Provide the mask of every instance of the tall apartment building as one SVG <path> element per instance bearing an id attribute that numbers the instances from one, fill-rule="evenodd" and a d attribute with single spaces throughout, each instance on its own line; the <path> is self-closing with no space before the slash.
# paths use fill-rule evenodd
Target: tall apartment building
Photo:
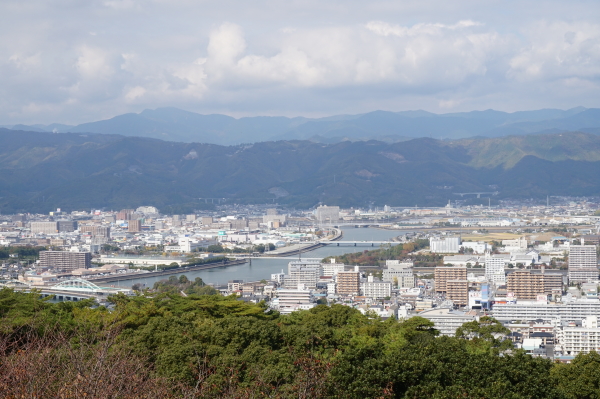
<path id="1" fill-rule="evenodd" d="M 330 223 L 339 221 L 339 214 L 340 210 L 339 206 L 328 206 L 324 205 L 316 208 L 315 215 L 317 222 L 322 223 Z"/>
<path id="2" fill-rule="evenodd" d="M 141 230 L 141 221 L 139 220 L 129 220 L 128 223 L 128 231 L 131 232 L 140 232 Z"/>
<path id="3" fill-rule="evenodd" d="M 538 295 L 559 294 L 562 292 L 563 280 L 562 275 L 557 273 L 545 273 L 535 274 L 530 271 L 522 270 L 517 270 L 507 275 L 507 292 L 513 293 L 516 298 L 522 300 L 536 300 Z"/>
<path id="4" fill-rule="evenodd" d="M 132 209 L 123 209 L 117 213 L 117 219 L 120 220 L 130 220 L 134 212 L 134 210 Z"/>
<path id="5" fill-rule="evenodd" d="M 415 279 L 413 269 L 413 261 L 386 260 L 386 266 L 387 268 L 383 270 L 382 276 L 382 280 L 396 284 L 400 288 L 411 288 L 415 287 Z"/>
<path id="6" fill-rule="evenodd" d="M 336 290 L 339 295 L 360 295 L 360 271 L 344 271 L 342 272 L 338 272 L 337 277 L 337 285 Z"/>
<path id="7" fill-rule="evenodd" d="M 488 281 L 498 286 L 506 284 L 505 264 L 506 262 L 505 257 L 490 255 L 492 254 L 487 253 L 485 257 L 485 275 Z"/>
<path id="8" fill-rule="evenodd" d="M 322 274 L 322 267 L 320 262 L 310 260 L 308 261 L 293 261 L 288 263 L 288 273 L 285 277 L 284 281 L 284 285 L 289 288 L 296 288 L 299 284 L 303 284 L 306 288 L 316 288 L 316 285 Z"/>
<path id="9" fill-rule="evenodd" d="M 596 245 L 571 245 L 569 253 L 568 272 L 569 281 L 580 283 L 589 282 L 598 280 L 598 266 L 596 249 Z"/>
<path id="10" fill-rule="evenodd" d="M 52 268 L 56 270 L 70 271 L 80 268 L 88 269 L 91 265 L 91 252 L 76 252 L 54 251 L 40 251 L 40 266 L 43 268 Z"/>
<path id="11" fill-rule="evenodd" d="M 461 240 L 460 237 L 448 237 L 446 238 L 430 238 L 430 251 L 433 253 L 459 253 L 460 248 L 461 244 Z"/>
<path id="12" fill-rule="evenodd" d="M 454 267 L 436 267 L 434 273 L 434 284 L 436 292 L 447 293 L 448 291 L 448 281 L 457 280 L 467 280 L 467 270 L 466 266 L 458 266 Z"/>
<path id="13" fill-rule="evenodd" d="M 468 305 L 469 301 L 468 292 L 468 281 L 465 279 L 454 279 L 446 281 L 446 299 L 450 300 L 457 306 L 464 306 Z"/>
<path id="14" fill-rule="evenodd" d="M 31 222 L 30 227 L 31 233 L 56 234 L 58 231 L 58 227 L 57 222 L 53 222 L 45 221 L 43 222 Z"/>

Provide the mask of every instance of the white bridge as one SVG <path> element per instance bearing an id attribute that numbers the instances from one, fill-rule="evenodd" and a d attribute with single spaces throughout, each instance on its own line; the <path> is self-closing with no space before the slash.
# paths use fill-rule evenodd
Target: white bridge
<path id="1" fill-rule="evenodd" d="M 321 241 L 320 243 L 324 245 L 347 246 L 371 246 L 369 247 L 379 246 L 383 244 L 387 244 L 396 245 L 401 243 L 387 240 L 389 241 L 348 241 L 340 240 L 338 241 Z"/>
<path id="2" fill-rule="evenodd" d="M 81 279 L 72 279 L 59 282 L 53 286 L 43 287 L 30 286 L 22 282 L 15 280 L 4 280 L 0 281 L 0 286 L 12 288 L 16 291 L 24 291 L 29 292 L 37 290 L 42 297 L 54 296 L 57 301 L 78 301 L 91 298 L 96 299 L 104 299 L 111 295 L 121 293 L 130 294 L 131 290 L 112 287 L 101 287 L 89 281 Z"/>

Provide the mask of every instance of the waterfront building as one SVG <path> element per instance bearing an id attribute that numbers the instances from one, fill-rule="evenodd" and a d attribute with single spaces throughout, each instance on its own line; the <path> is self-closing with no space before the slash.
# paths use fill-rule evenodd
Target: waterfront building
<path id="1" fill-rule="evenodd" d="M 339 206 L 328 206 L 324 205 L 318 207 L 315 211 L 315 216 L 318 223 L 334 223 L 339 221 L 340 210 Z"/>
<path id="2" fill-rule="evenodd" d="M 316 285 L 322 273 L 322 266 L 319 260 L 299 260 L 295 261 L 289 262 L 288 267 L 288 273 L 285 277 L 284 284 L 287 287 L 296 287 L 301 284 L 308 288 L 316 288 Z"/>
<path id="3" fill-rule="evenodd" d="M 323 263 L 322 266 L 323 272 L 323 276 L 333 276 L 340 272 L 343 272 L 345 269 L 345 264 L 341 263 L 336 263 L 334 258 L 332 258 L 330 263 Z"/>

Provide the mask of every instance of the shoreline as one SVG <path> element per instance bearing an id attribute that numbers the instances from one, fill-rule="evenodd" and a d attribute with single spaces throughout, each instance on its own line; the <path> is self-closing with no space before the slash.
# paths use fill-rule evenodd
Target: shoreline
<path id="1" fill-rule="evenodd" d="M 192 266 L 183 266 L 173 269 L 143 273 L 127 273 L 127 274 L 111 276 L 94 279 L 88 279 L 87 281 L 95 283 L 106 283 L 149 278 L 164 276 L 169 276 L 175 274 L 180 274 L 193 271 L 205 270 L 209 269 L 243 264 L 247 263 L 247 259 L 236 259 L 227 261 L 211 263 L 202 265 Z"/>

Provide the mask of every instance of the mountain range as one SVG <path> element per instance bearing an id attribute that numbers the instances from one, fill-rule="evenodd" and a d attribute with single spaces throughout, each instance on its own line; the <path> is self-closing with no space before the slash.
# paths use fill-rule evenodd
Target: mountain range
<path id="1" fill-rule="evenodd" d="M 52 133 L 0 129 L 0 212 L 47 212 L 58 207 L 67 210 L 90 208 L 123 208 L 147 204 L 174 210 L 199 209 L 218 198 L 229 203 L 258 203 L 273 202 L 300 207 L 310 207 L 320 203 L 345 206 L 389 205 L 394 206 L 423 206 L 444 205 L 450 200 L 460 199 L 459 193 L 497 192 L 494 198 L 543 198 L 547 195 L 600 196 L 600 136 L 582 132 L 575 132 L 452 140 L 420 138 L 391 143 L 373 140 L 325 144 L 306 140 L 282 140 L 230 146 L 212 144 L 169 142 L 157 139 L 110 134 Z"/>
<path id="2" fill-rule="evenodd" d="M 516 135 L 578 131 L 600 134 L 600 109 L 578 107 L 567 110 L 547 109 L 509 113 L 491 110 L 441 114 L 436 114 L 424 111 L 406 111 L 400 112 L 378 111 L 356 115 L 340 115 L 322 118 L 295 118 L 262 116 L 238 118 L 220 114 L 204 115 L 175 108 L 147 109 L 138 114 L 130 113 L 117 116 L 110 119 L 86 123 L 75 126 L 54 123 L 49 125 L 24 125 L 4 126 L 13 130 L 65 133 L 95 133 L 145 137 L 170 141 L 191 143 L 195 142 L 224 145 L 284 140 L 307 140 L 323 143 L 335 143 L 343 141 L 358 141 L 377 140 L 391 143 L 421 137 L 451 140 L 474 137 L 497 137 Z"/>

